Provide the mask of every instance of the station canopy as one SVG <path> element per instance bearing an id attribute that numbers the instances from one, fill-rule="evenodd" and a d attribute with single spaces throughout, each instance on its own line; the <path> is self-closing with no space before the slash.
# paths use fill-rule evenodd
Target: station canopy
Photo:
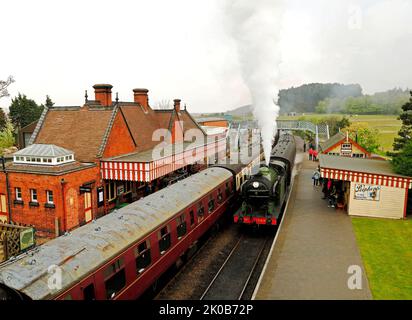
<path id="1" fill-rule="evenodd" d="M 342 157 L 322 154 L 320 157 L 320 165 L 322 178 L 337 180 L 347 181 L 391 187 L 407 189 L 412 189 L 412 177 L 403 176 L 395 173 L 388 161 L 371 159 Z"/>

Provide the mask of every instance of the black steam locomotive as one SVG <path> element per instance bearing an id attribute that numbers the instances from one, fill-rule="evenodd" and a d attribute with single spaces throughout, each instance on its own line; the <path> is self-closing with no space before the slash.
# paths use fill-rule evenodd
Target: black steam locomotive
<path id="1" fill-rule="evenodd" d="M 272 150 L 269 165 L 262 162 L 258 172 L 247 179 L 241 186 L 241 192 L 242 206 L 234 215 L 234 223 L 250 225 L 277 225 L 279 216 L 286 202 L 289 190 L 296 153 L 296 145 L 293 135 L 286 133 L 279 137 L 276 145 Z"/>

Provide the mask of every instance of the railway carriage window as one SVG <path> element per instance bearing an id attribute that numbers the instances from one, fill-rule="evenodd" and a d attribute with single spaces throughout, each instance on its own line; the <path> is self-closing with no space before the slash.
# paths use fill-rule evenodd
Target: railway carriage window
<path id="1" fill-rule="evenodd" d="M 229 196 L 230 194 L 230 189 L 229 184 L 227 181 L 226 184 L 225 190 L 226 196 Z"/>
<path id="2" fill-rule="evenodd" d="M 171 238 L 169 226 L 165 226 L 160 230 L 158 234 L 159 238 L 159 243 L 158 241 L 160 254 L 164 254 L 170 247 L 171 243 Z"/>
<path id="3" fill-rule="evenodd" d="M 178 239 L 179 239 L 185 235 L 187 230 L 186 226 L 185 215 L 182 215 L 177 218 L 177 231 Z"/>
<path id="4" fill-rule="evenodd" d="M 223 195 L 220 189 L 218 189 L 218 192 L 217 201 L 219 204 L 223 202 Z"/>
<path id="5" fill-rule="evenodd" d="M 88 301 L 95 300 L 96 300 L 95 295 L 95 291 L 93 282 L 86 287 L 83 290 L 83 296 L 84 300 Z"/>
<path id="6" fill-rule="evenodd" d="M 125 269 L 123 268 L 107 280 L 105 282 L 106 294 L 106 298 L 109 299 L 113 299 L 116 294 L 123 288 L 124 288 L 126 284 L 126 280 Z"/>
<path id="7" fill-rule="evenodd" d="M 198 209 L 197 213 L 198 217 L 198 221 L 199 223 L 202 219 L 203 221 L 204 215 L 204 208 L 202 203 L 201 201 L 198 205 Z"/>
<path id="8" fill-rule="evenodd" d="M 124 264 L 124 258 L 120 258 L 113 263 L 105 269 L 104 274 L 105 279 L 106 297 L 108 299 L 112 299 L 126 284 L 126 280 L 125 269 L 123 268 Z"/>
<path id="9" fill-rule="evenodd" d="M 138 274 L 141 274 L 145 269 L 147 267 L 151 264 L 151 256 L 150 243 L 148 240 L 139 244 L 135 249 L 135 254 L 136 260 L 135 258 L 136 264 L 136 269 Z"/>
<path id="10" fill-rule="evenodd" d="M 190 212 L 190 223 L 192 227 L 195 223 L 194 211 L 192 209 Z"/>
<path id="11" fill-rule="evenodd" d="M 214 198 L 213 200 L 212 196 L 211 194 L 210 199 L 208 203 L 208 212 L 211 213 L 214 209 L 215 205 L 214 207 Z"/>

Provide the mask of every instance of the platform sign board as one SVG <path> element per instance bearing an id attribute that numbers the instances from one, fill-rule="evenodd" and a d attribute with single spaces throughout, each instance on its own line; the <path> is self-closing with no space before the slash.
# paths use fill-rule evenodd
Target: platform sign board
<path id="1" fill-rule="evenodd" d="M 97 193 L 98 207 L 100 207 L 104 205 L 104 188 L 102 187 L 98 187 L 97 189 Z"/>
<path id="2" fill-rule="evenodd" d="M 359 200 L 380 201 L 380 196 L 381 186 L 368 185 L 364 184 L 355 184 L 354 187 L 354 199 Z"/>

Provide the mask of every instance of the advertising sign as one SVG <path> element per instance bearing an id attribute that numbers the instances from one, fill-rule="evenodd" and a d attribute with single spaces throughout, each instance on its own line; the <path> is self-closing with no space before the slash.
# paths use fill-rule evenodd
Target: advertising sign
<path id="1" fill-rule="evenodd" d="M 364 184 L 355 184 L 354 189 L 354 197 L 356 200 L 360 200 L 379 201 L 380 199 L 380 194 L 381 186 L 368 185 Z"/>

